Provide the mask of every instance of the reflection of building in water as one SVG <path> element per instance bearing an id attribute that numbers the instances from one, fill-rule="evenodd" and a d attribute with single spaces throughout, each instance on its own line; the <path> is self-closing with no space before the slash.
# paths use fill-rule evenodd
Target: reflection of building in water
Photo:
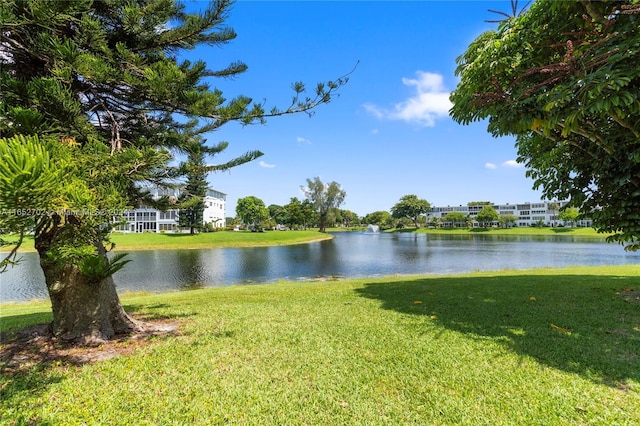
<path id="1" fill-rule="evenodd" d="M 117 226 L 115 229 L 122 232 L 177 232 L 181 231 L 178 225 L 179 209 L 171 209 L 164 211 L 142 205 L 141 207 L 124 212 L 121 219 L 115 219 L 127 222 Z M 226 194 L 208 187 L 204 200 L 203 224 L 210 224 L 214 227 L 218 228 L 222 228 L 226 226 L 225 220 Z M 167 197 L 171 200 L 176 201 L 183 192 L 184 188 L 173 188 L 145 187 L 151 195 L 156 200 L 162 197 Z"/>
<path id="2" fill-rule="evenodd" d="M 536 203 L 508 204 L 501 205 L 487 204 L 495 209 L 499 215 L 514 215 L 516 220 L 513 225 L 521 227 L 534 226 L 542 224 L 548 226 L 566 225 L 558 216 L 561 207 L 567 205 L 566 201 L 541 201 Z M 426 215 L 427 222 L 435 219 L 441 221 L 443 227 L 455 227 L 466 226 L 466 224 L 447 222 L 444 219 L 448 213 L 457 212 L 464 214 L 471 222 L 472 226 L 477 227 L 481 225 L 474 219 L 478 214 L 487 205 L 481 204 L 439 207 L 433 207 Z M 591 227 L 593 222 L 589 219 L 583 219 L 567 225 L 584 227 Z M 499 222 L 493 222 L 491 226 L 499 226 Z"/>

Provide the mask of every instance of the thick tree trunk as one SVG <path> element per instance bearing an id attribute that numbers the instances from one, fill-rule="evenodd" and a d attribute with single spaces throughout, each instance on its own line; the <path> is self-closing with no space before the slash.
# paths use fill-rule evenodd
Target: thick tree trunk
<path id="1" fill-rule="evenodd" d="M 97 283 L 89 283 L 81 273 L 76 265 L 51 265 L 48 260 L 41 257 L 41 265 L 44 272 L 47 287 L 52 305 L 53 321 L 51 325 L 53 334 L 62 340 L 87 345 L 98 344 L 119 334 L 127 334 L 141 330 L 141 324 L 127 315 L 121 305 L 112 276 L 108 277 Z"/>
<path id="2" fill-rule="evenodd" d="M 96 282 L 84 276 L 77 265 L 54 262 L 48 255 L 50 250 L 62 236 L 70 231 L 81 232 L 70 222 L 61 226 L 61 219 L 57 217 L 47 223 L 36 232 L 35 245 L 40 257 L 40 264 L 43 271 L 52 306 L 53 316 L 52 331 L 55 336 L 65 341 L 83 345 L 96 345 L 119 334 L 128 334 L 143 330 L 143 325 L 129 316 L 123 309 L 116 291 L 114 279 L 110 276 Z M 99 255 L 106 258 L 106 250 L 99 239 L 95 244 Z"/>

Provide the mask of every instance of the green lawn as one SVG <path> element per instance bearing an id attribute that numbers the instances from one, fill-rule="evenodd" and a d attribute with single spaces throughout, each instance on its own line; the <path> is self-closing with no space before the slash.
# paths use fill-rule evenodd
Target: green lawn
<path id="1" fill-rule="evenodd" d="M 319 233 L 316 229 L 306 231 L 276 231 L 260 232 L 240 231 L 236 232 L 230 231 L 225 231 L 195 234 L 193 235 L 181 233 L 113 233 L 110 238 L 116 245 L 115 250 L 128 251 L 158 249 L 193 249 L 223 247 L 235 247 L 268 246 L 305 243 L 332 238 L 329 234 Z M 34 251 L 33 236 L 28 236 L 21 248 L 20 252 Z"/>
<path id="2" fill-rule="evenodd" d="M 315 229 L 305 231 L 269 231 L 261 233 L 246 231 L 233 232 L 227 231 L 208 233 L 202 233 L 193 235 L 180 233 L 113 233 L 111 239 L 116 245 L 115 250 L 126 251 L 157 249 L 199 249 L 204 248 L 265 246 L 306 243 L 331 238 L 329 234 L 320 233 Z M 413 228 L 408 228 L 397 230 L 389 230 L 384 232 L 411 232 L 446 235 L 472 234 L 477 233 L 495 235 L 563 235 L 590 238 L 606 239 L 606 234 L 599 234 L 592 228 L 523 228 L 506 229 L 496 228 L 484 229 L 480 228 L 444 229 L 421 228 L 417 230 Z M 22 252 L 34 251 L 32 236 L 27 236 L 20 250 Z M 328 232 L 345 232 L 346 228 L 331 228 Z M 347 230 L 359 232 L 365 228 L 359 230 L 352 228 Z"/>
<path id="3" fill-rule="evenodd" d="M 608 235 L 599 233 L 593 228 L 580 228 L 558 227 L 553 228 L 547 227 L 516 227 L 514 228 L 425 228 L 421 228 L 417 231 L 412 228 L 408 228 L 409 232 L 413 231 L 421 233 L 436 234 L 457 234 L 466 233 L 475 234 L 473 233 L 496 235 L 550 235 L 548 236 L 559 235 L 599 238 L 605 239 Z M 398 230 L 395 232 L 401 232 L 404 230 Z"/>
<path id="4" fill-rule="evenodd" d="M 38 365 L 19 375 L 0 376 L 0 424 L 107 424 L 114 425 L 149 424 L 366 425 L 389 424 L 584 425 L 640 425 L 640 302 L 624 293 L 639 286 L 640 272 L 636 265 L 477 273 L 457 276 L 396 277 L 305 283 L 290 282 L 124 297 L 125 309 L 145 318 L 169 318 L 181 322 L 178 336 L 154 338 L 150 345 L 124 356 L 86 365 Z M 2 304 L 1 310 L 2 329 L 10 331 L 49 319 L 48 304 Z"/>
<path id="5" fill-rule="evenodd" d="M 179 233 L 144 233 L 140 234 L 122 233 L 113 233 L 111 239 L 116 245 L 116 250 L 174 249 L 188 249 L 222 247 L 234 247 L 267 246 L 306 243 L 331 238 L 330 235 L 309 230 L 310 231 L 273 231 L 261 232 L 239 231 L 226 231 L 194 234 L 194 235 Z"/>

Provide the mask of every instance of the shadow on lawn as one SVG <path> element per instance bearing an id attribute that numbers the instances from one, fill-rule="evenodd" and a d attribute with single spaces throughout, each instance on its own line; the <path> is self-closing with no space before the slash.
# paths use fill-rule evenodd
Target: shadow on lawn
<path id="1" fill-rule="evenodd" d="M 142 304 L 123 304 L 123 307 L 126 312 L 134 315 L 136 319 L 143 321 L 168 320 L 176 320 L 184 318 L 188 318 L 197 314 L 193 312 L 176 312 L 173 310 L 168 313 L 164 311 L 172 306 L 170 304 L 163 303 L 154 305 Z"/>
<path id="2" fill-rule="evenodd" d="M 17 333 L 26 328 L 34 325 L 50 323 L 53 318 L 51 311 L 46 312 L 39 312 L 27 314 L 11 315 L 0 318 L 0 343 L 4 343 L 8 339 L 14 338 Z"/>
<path id="3" fill-rule="evenodd" d="M 16 407 L 22 400 L 25 404 L 44 394 L 48 387 L 65 379 L 63 373 L 50 370 L 38 366 L 31 370 L 21 372 L 5 377 L 0 377 L 0 412 L 4 411 L 3 405 L 6 401 L 7 407 Z M 9 424 L 40 425 L 44 426 L 51 425 L 55 423 L 21 412 L 11 414 L 13 423 L 6 423 Z M 0 414 L 0 423 L 3 417 Z M 8 418 L 7 421 L 12 422 Z"/>
<path id="4" fill-rule="evenodd" d="M 119 335 L 98 346 L 75 346 L 59 341 L 51 335 L 49 324 L 53 317 L 50 312 L 8 316 L 1 319 L 2 325 L 0 356 L 0 413 L 5 400 L 8 406 L 18 406 L 21 400 L 30 401 L 42 394 L 51 385 L 68 379 L 65 369 L 59 366 L 81 366 L 88 363 L 110 359 L 117 356 L 133 353 L 137 348 L 145 346 L 158 338 L 171 337 L 178 332 L 177 319 L 194 315 L 188 312 L 182 313 L 171 312 L 163 315 L 161 311 L 170 306 L 166 304 L 146 305 L 125 305 L 126 311 L 145 323 L 144 330 L 134 335 Z M 17 424 L 49 424 L 40 419 L 18 417 Z"/>
<path id="5" fill-rule="evenodd" d="M 640 383 L 640 305 L 627 301 L 620 294 L 640 285 L 630 277 L 565 275 L 516 275 L 518 276 L 428 278 L 389 283 L 369 283 L 356 291 L 363 297 L 379 300 L 382 308 L 408 314 L 428 316 L 443 327 L 483 339 L 490 338 L 502 343 L 521 356 L 529 356 L 548 366 L 581 375 L 595 381 L 626 390 L 629 378 Z"/>
<path id="6" fill-rule="evenodd" d="M 24 357 L 13 343 L 17 340 L 39 340 L 41 335 L 48 335 L 48 324 L 52 319 L 51 311 L 27 314 L 6 316 L 1 318 L 0 342 L 2 346 L 0 350 L 0 414 L 3 410 L 4 401 L 9 407 L 21 400 L 28 400 L 44 393 L 48 386 L 61 382 L 65 379 L 63 372 L 52 369 L 50 363 L 41 363 L 33 360 L 39 358 L 41 348 L 29 346 L 28 354 Z M 37 424 L 47 425 L 52 423 L 37 419 L 29 418 L 25 414 L 19 413 L 15 424 Z M 17 353 L 18 359 L 14 359 Z"/>

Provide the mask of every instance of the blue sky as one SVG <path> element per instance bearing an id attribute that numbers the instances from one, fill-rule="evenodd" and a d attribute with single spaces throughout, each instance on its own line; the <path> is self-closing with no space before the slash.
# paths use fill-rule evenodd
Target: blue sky
<path id="1" fill-rule="evenodd" d="M 312 92 L 317 82 L 332 80 L 349 72 L 358 64 L 348 83 L 331 103 L 318 107 L 312 117 L 301 114 L 270 119 L 266 125 L 242 126 L 232 123 L 207 136 L 209 142 L 229 141 L 229 148 L 210 162 L 221 163 L 249 150 L 258 149 L 266 154 L 258 160 L 209 177 L 211 186 L 227 194 L 227 216 L 235 216 L 236 199 L 254 194 L 268 204 L 284 205 L 293 197 L 304 198 L 300 188 L 308 178 L 319 177 L 324 182 L 337 181 L 348 194 L 342 207 L 362 216 L 378 210 L 388 210 L 405 194 L 415 194 L 435 205 L 458 205 L 473 201 L 491 201 L 495 203 L 514 203 L 541 200 L 540 192 L 532 190 L 532 180 L 525 177 L 525 168 L 515 163 L 514 138 L 494 138 L 486 132 L 486 122 L 461 127 L 448 117 L 448 94 L 456 87 L 455 60 L 479 34 L 496 26 L 484 21 L 497 18 L 488 9 L 510 11 L 509 1 L 372 1 L 240 1 L 234 5 L 226 23 L 239 34 L 234 41 L 222 47 L 201 47 L 183 56 L 204 59 L 212 70 L 222 68 L 232 61 L 240 60 L 248 65 L 248 71 L 230 80 L 215 80 L 210 84 L 221 89 L 228 99 L 241 94 L 285 108 L 293 93 L 290 88 L 293 82 L 304 81 Z M 205 6 L 200 2 L 187 2 L 189 8 Z"/>

